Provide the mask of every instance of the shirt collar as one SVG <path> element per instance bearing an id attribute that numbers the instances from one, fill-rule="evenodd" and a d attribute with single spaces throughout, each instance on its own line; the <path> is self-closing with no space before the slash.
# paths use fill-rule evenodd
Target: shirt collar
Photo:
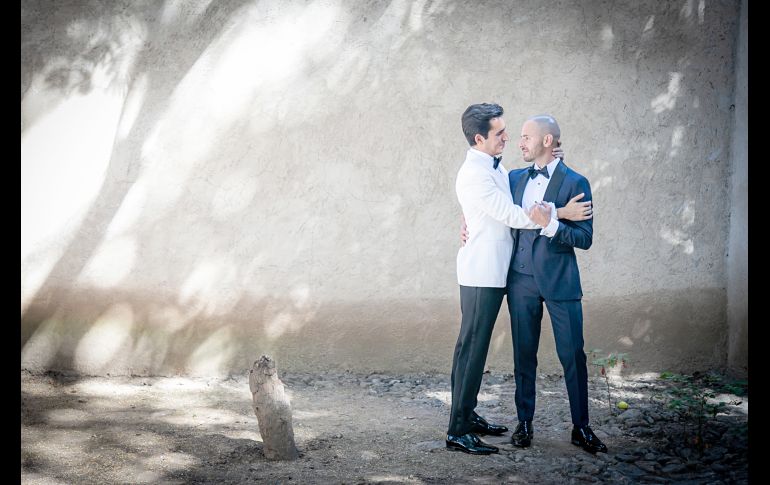
<path id="1" fill-rule="evenodd" d="M 483 157 L 491 162 L 493 161 L 494 157 L 486 153 L 472 147 L 471 148 L 470 146 L 469 151 L 477 155 Z"/>
<path id="2" fill-rule="evenodd" d="M 553 175 L 553 173 L 556 168 L 556 167 L 561 160 L 560 158 L 557 158 L 547 164 L 546 167 L 548 171 L 549 177 Z M 537 166 L 533 161 L 532 167 L 537 167 Z"/>

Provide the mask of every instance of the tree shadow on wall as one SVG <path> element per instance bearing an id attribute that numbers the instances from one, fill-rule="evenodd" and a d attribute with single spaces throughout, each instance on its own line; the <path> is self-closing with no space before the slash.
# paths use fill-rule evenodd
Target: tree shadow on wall
<path id="1" fill-rule="evenodd" d="M 143 141 L 166 107 L 167 101 L 179 83 L 209 44 L 216 39 L 229 18 L 248 2 L 244 0 L 229 2 L 212 2 L 191 22 L 168 26 L 153 21 L 167 6 L 167 1 L 144 5 L 94 2 L 94 9 L 65 7 L 42 2 L 32 5 L 22 4 L 22 58 L 25 62 L 22 71 L 22 92 L 29 88 L 35 74 L 51 63 L 58 65 L 45 75 L 45 84 L 67 96 L 75 91 L 83 93 L 92 89 L 92 75 L 100 67 L 113 74 L 114 88 L 125 90 L 127 98 L 136 87 L 139 76 L 146 76 L 146 90 L 153 93 L 153 102 L 145 98 L 127 136 L 115 141 L 103 183 L 74 235 L 36 293 L 22 317 L 21 348 L 39 327 L 59 309 L 68 310 L 68 285 L 83 269 L 104 237 L 106 230 L 129 191 L 138 178 Z M 122 66 L 125 45 L 118 41 L 131 36 L 124 29 L 140 24 L 147 33 L 131 66 L 125 68 L 121 76 L 118 68 Z M 169 53 L 157 48 L 171 41 L 180 42 L 188 41 L 187 48 Z M 96 38 L 88 34 L 91 27 L 96 27 Z M 56 46 L 52 51 L 46 48 L 49 42 Z M 68 30 L 78 35 L 67 35 Z"/>
<path id="2" fill-rule="evenodd" d="M 103 183 L 76 230 L 22 315 L 22 350 L 44 322 L 58 315 L 93 324 L 115 299 L 102 300 L 97 296 L 104 292 L 73 288 L 72 282 L 80 275 L 104 239 L 108 228 L 139 176 L 144 143 L 169 106 L 176 89 L 207 48 L 222 36 L 224 29 L 248 2 L 213 2 L 191 22 L 177 22 L 165 25 L 157 19 L 164 16 L 169 3 L 153 4 L 149 9 L 135 5 L 101 4 L 90 10 L 58 7 L 51 12 L 46 3 L 29 4 L 22 15 L 23 45 L 22 93 L 27 92 L 38 82 L 62 97 L 86 93 L 94 89 L 97 73 L 104 73 L 114 82 L 111 87 L 125 94 L 126 100 L 140 87 L 145 93 L 138 114 L 126 136 L 115 140 Z M 184 347 L 189 342 L 200 344 L 211 331 L 211 326 L 205 318 L 199 327 L 172 332 L 179 338 L 174 347 Z M 136 314 L 144 315 L 144 296 L 129 297 L 128 303 Z M 387 24 L 401 22 L 411 9 L 397 5 L 395 16 L 390 12 Z M 389 4 L 379 4 L 370 13 L 372 22 L 392 10 Z M 364 50 L 354 62 L 359 73 L 367 70 L 370 61 Z M 155 224 L 175 224 L 181 208 L 161 217 Z M 63 329 L 70 338 L 82 339 L 87 329 L 78 332 L 74 326 Z M 266 305 L 237 298 L 236 305 L 261 308 Z M 58 363 L 72 369 L 72 356 L 62 355 Z M 135 60 L 125 59 L 131 52 L 128 43 L 136 47 Z M 185 48 L 165 49 L 172 42 Z M 139 34 L 142 42 L 131 44 Z M 388 34 L 400 37 L 397 30 Z M 131 275 L 141 272 L 136 266 Z M 432 2 L 420 7 L 429 9 Z M 335 67 L 343 61 L 333 60 Z M 248 346 L 249 342 L 238 342 L 242 346 Z M 144 228 L 151 237 L 153 230 Z M 124 291 L 122 298 L 133 293 Z M 220 161 L 211 156 L 211 163 Z"/>
<path id="3" fill-rule="evenodd" d="M 126 136 L 115 141 L 103 184 L 78 228 L 22 315 L 22 348 L 44 322 L 60 311 L 69 316 L 79 316 L 84 300 L 91 300 L 84 321 L 91 324 L 110 306 L 109 292 L 89 291 L 71 288 L 72 281 L 79 276 L 104 240 L 108 227 L 139 177 L 143 147 L 152 129 L 164 115 L 178 86 L 208 47 L 223 35 L 223 30 L 248 2 L 212 2 L 190 22 L 174 21 L 167 23 L 161 21 L 172 2 L 162 2 L 145 5 L 89 2 L 86 8 L 74 8 L 50 2 L 24 3 L 22 7 L 22 93 L 27 92 L 34 83 L 35 76 L 42 73 L 44 85 L 66 96 L 93 90 L 99 75 L 113 80 L 115 88 L 126 92 L 126 99 L 139 88 L 146 92 L 137 117 Z M 376 106 L 382 106 L 387 89 L 376 87 L 380 85 L 397 85 L 404 73 L 392 72 L 395 60 L 402 54 L 430 53 L 430 49 L 439 49 L 432 31 L 438 24 L 425 29 L 431 42 L 419 44 L 420 50 L 408 51 L 413 47 L 403 39 L 411 40 L 409 27 L 415 18 L 439 5 L 443 8 L 455 7 L 452 2 L 438 2 L 408 5 L 385 23 L 378 22 L 393 5 L 404 7 L 395 1 L 387 4 L 372 3 L 368 18 L 349 28 L 344 41 L 358 43 L 346 61 L 334 59 L 332 67 L 342 66 L 338 91 L 343 93 L 365 88 Z M 215 318 L 194 320 L 196 327 L 174 332 L 175 349 L 191 348 L 205 340 L 211 329 L 232 317 L 234 312 Z M 590 3 L 579 27 L 586 30 L 586 35 L 596 37 L 605 20 L 620 33 L 620 22 L 614 9 L 608 16 L 601 2 Z M 668 40 L 662 37 L 656 44 L 644 44 L 640 38 L 637 59 L 663 52 L 657 62 L 675 69 L 681 64 L 686 69 L 688 55 L 656 48 Z M 278 206 L 276 218 L 291 219 L 295 214 L 287 204 L 272 205 L 255 200 L 229 216 L 253 222 L 248 215 L 263 213 Z M 145 237 L 158 227 L 182 227 L 178 220 L 185 209 L 180 202 L 175 210 L 162 215 L 153 227 L 140 227 L 139 236 Z M 299 84 L 301 95 L 311 94 L 311 101 L 304 108 L 312 110 L 326 100 L 322 95 L 329 93 L 316 88 L 312 80 Z M 644 123 L 675 124 L 689 114 L 668 108 L 658 117 L 651 115 Z M 280 148 L 293 149 L 294 125 L 278 127 L 276 134 Z M 144 315 L 145 296 L 126 292 L 116 294 L 134 308 L 135 314 Z M 393 44 L 381 43 L 393 49 L 376 52 L 381 37 L 371 34 L 373 24 L 380 28 L 386 40 L 394 40 Z M 255 304 L 243 296 L 235 299 L 234 307 L 247 310 L 264 307 L 261 303 Z M 306 77 L 320 79 L 329 65 L 311 65 Z M 663 107 L 688 87 L 681 82 L 660 103 Z M 372 146 L 378 151 L 387 149 L 392 140 L 380 132 L 378 142 Z M 629 56 L 619 37 L 610 51 L 613 55 Z M 282 104 L 277 104 L 275 111 L 280 112 L 293 98 L 279 89 Z M 328 204 L 341 213 L 347 208 L 346 201 L 333 200 Z M 636 178 L 654 175 L 647 165 L 639 173 L 626 170 Z M 661 146 L 667 146 L 666 131 L 655 128 L 653 136 L 661 137 Z M 195 247 L 188 247 L 185 263 L 195 264 Z M 139 255 L 140 265 L 133 268 L 132 277 L 149 268 Z M 237 267 L 235 282 L 242 282 L 246 269 Z M 205 248 L 226 251 L 233 248 L 221 243 Z M 685 170 L 693 164 L 671 163 L 676 170 Z M 375 201 L 363 200 L 360 205 L 367 208 L 388 198 Z M 135 30 L 143 33 L 139 44 L 132 44 Z M 194 194 L 195 202 L 213 194 L 206 192 Z M 135 59 L 126 65 L 132 46 L 136 47 Z M 606 184 L 616 190 L 620 181 L 617 177 Z M 203 161 L 209 163 L 222 162 L 215 154 Z M 234 345 L 249 349 L 249 341 L 236 341 Z M 397 93 L 396 102 L 409 101 L 408 96 Z M 449 19 L 462 25 L 462 15 L 454 15 Z M 505 21 L 498 19 L 493 27 L 502 30 Z M 158 304 L 178 305 L 176 301 L 164 301 L 162 296 Z M 690 69 L 683 79 L 693 79 L 696 74 Z M 172 43 L 186 47 L 172 50 L 166 47 Z M 568 16 L 572 22 L 580 23 L 580 16 Z M 595 171 L 604 173 L 610 169 L 601 166 Z M 391 265 L 393 260 L 385 258 L 383 266 Z M 442 54 L 449 60 L 449 46 Z M 466 89 L 468 85 L 457 85 L 456 90 Z M 638 163 L 630 157 L 622 162 Z M 369 310 L 361 314 L 368 317 L 373 313 Z M 676 238 L 686 240 L 689 235 L 685 234 Z M 618 125 L 618 138 L 624 131 Z M 231 289 L 245 293 L 239 286 Z M 244 100 L 244 105 L 250 108 L 249 100 Z M 434 189 L 438 183 L 426 184 Z M 685 156 L 680 150 L 677 159 Z M 682 128 L 683 137 L 689 134 Z M 145 79 L 140 87 L 138 79 Z M 329 192 L 329 200 L 336 192 Z M 626 244 L 617 240 L 612 244 Z M 420 75 L 409 71 L 407 75 Z M 708 93 L 702 93 L 704 101 Z M 414 215 L 418 209 L 410 209 Z M 317 188 L 324 190 L 323 183 Z M 596 76 L 590 71 L 587 76 Z"/>

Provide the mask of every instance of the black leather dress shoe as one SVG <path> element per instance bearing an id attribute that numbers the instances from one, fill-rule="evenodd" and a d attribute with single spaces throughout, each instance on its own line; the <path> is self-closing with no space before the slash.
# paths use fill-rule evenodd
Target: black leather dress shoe
<path id="1" fill-rule="evenodd" d="M 607 448 L 593 432 L 589 426 L 581 427 L 575 426 L 572 431 L 571 438 L 571 443 L 584 449 L 592 453 L 601 452 L 607 452 Z"/>
<path id="2" fill-rule="evenodd" d="M 499 449 L 496 447 L 482 442 L 474 433 L 466 433 L 465 435 L 457 436 L 447 434 L 446 441 L 446 447 L 451 450 L 456 451 L 462 451 L 469 454 L 486 455 L 494 453 L 498 453 Z"/>
<path id="3" fill-rule="evenodd" d="M 521 447 L 530 447 L 533 435 L 532 421 L 521 421 L 517 426 L 513 434 L 512 435 L 511 442 L 514 446 Z"/>
<path id="4" fill-rule="evenodd" d="M 470 420 L 472 424 L 471 431 L 469 432 L 473 433 L 491 435 L 501 435 L 509 430 L 506 426 L 491 424 L 487 422 L 484 418 L 474 413 Z"/>

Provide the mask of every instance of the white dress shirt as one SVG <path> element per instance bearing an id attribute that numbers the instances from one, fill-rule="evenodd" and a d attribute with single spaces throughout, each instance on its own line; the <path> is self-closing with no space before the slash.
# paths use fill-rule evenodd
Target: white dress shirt
<path id="1" fill-rule="evenodd" d="M 561 158 L 556 158 L 546 165 L 549 174 L 549 178 L 545 178 L 542 174 L 537 174 L 535 178 L 530 178 L 527 182 L 522 198 L 522 207 L 527 211 L 537 202 L 542 201 L 552 176 Z M 551 238 L 556 232 L 558 228 L 558 221 L 555 215 L 555 207 L 552 207 L 551 222 L 541 232 L 541 234 Z M 536 169 L 539 168 L 533 163 Z"/>

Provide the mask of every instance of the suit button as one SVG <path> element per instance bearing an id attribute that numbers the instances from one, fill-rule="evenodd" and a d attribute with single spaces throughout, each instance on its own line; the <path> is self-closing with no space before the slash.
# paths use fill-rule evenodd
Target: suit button
<path id="1" fill-rule="evenodd" d="M 520 269 L 522 269 L 526 266 L 522 264 L 521 264 L 520 267 Z"/>
<path id="2" fill-rule="evenodd" d="M 524 248 L 520 248 L 520 252 L 525 250 L 524 249 Z"/>

